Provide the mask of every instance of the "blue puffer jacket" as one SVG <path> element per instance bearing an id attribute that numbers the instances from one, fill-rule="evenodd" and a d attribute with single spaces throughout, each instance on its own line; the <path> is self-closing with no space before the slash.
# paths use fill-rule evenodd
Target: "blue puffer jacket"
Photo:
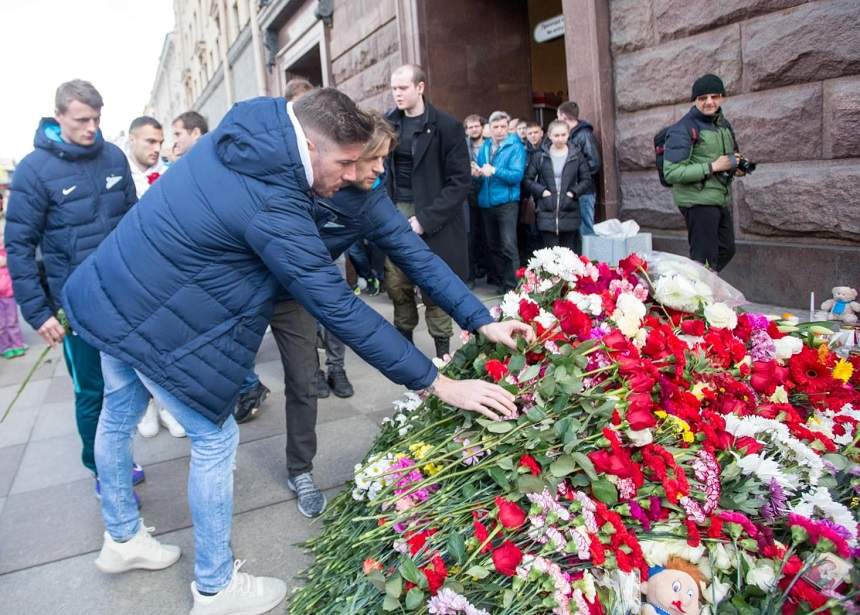
<path id="1" fill-rule="evenodd" d="M 486 139 L 477 157 L 477 166 L 482 166 L 486 163 L 490 163 L 496 169 L 493 176 L 476 180 L 479 184 L 478 203 L 480 207 L 488 208 L 520 200 L 520 186 L 526 169 L 527 157 L 526 149 L 516 134 L 512 133 L 500 145 L 493 156 L 491 153 L 492 139 Z"/>
<path id="2" fill-rule="evenodd" d="M 329 219 L 318 220 L 316 207 L 301 164 L 294 129 L 282 98 L 259 98 L 235 105 L 216 130 L 205 136 L 155 183 L 94 254 L 70 278 L 64 290 L 64 305 L 74 329 L 86 342 L 130 364 L 209 419 L 221 423 L 233 410 L 241 384 L 249 371 L 272 313 L 274 300 L 285 292 L 300 302 L 331 331 L 390 379 L 415 389 L 430 385 L 436 375 L 434 365 L 379 315 L 353 294 L 334 264 L 317 228 Z"/>
<path id="3" fill-rule="evenodd" d="M 58 122 L 51 118 L 42 118 L 33 142 L 36 149 L 22 160 L 14 173 L 5 235 L 9 268 L 13 281 L 15 296 L 28 323 L 36 330 L 54 314 L 67 278 L 98 246 L 137 200 L 126 157 L 118 147 L 104 141 L 100 131 L 93 146 L 82 146 L 61 141 Z M 41 284 L 36 259 L 37 248 L 41 251 L 51 297 L 47 296 Z"/>
<path id="4" fill-rule="evenodd" d="M 333 258 L 339 256 L 361 237 L 371 241 L 389 257 L 417 285 L 432 298 L 435 303 L 452 316 L 464 330 L 472 331 L 494 320 L 489 312 L 445 262 L 433 252 L 421 238 L 413 232 L 405 217 L 397 210 L 384 187 L 384 182 L 379 181 L 370 192 L 351 187 L 340 190 L 329 200 L 319 200 L 317 204 L 317 219 L 322 222 L 321 235 Z"/>

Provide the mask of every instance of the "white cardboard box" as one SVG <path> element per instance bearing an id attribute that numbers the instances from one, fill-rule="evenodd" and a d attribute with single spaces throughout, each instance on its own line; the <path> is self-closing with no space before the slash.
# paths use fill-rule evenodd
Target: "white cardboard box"
<path id="1" fill-rule="evenodd" d="M 593 235 L 586 235 L 582 237 L 582 251 L 584 255 L 593 260 L 604 262 L 616 267 L 619 261 L 634 252 L 641 255 L 652 251 L 652 237 L 650 233 L 639 233 L 634 236 L 627 238 L 616 238 Z"/>

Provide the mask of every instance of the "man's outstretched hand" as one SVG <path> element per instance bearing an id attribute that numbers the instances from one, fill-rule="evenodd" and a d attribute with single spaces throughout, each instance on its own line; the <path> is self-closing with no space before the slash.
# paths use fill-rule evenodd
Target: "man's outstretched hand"
<path id="1" fill-rule="evenodd" d="M 432 392 L 442 401 L 459 408 L 470 411 L 476 412 L 492 420 L 510 419 L 516 416 L 516 407 L 513 395 L 498 385 L 480 380 L 469 380 L 457 381 L 440 374 L 432 387 Z"/>
<path id="2" fill-rule="evenodd" d="M 516 349 L 516 337 L 522 337 L 528 342 L 534 341 L 535 337 L 534 329 L 529 325 L 520 321 L 508 320 L 509 321 L 496 322 L 485 325 L 477 330 L 482 334 L 490 341 L 495 343 L 499 342 L 507 346 L 512 349 Z"/>

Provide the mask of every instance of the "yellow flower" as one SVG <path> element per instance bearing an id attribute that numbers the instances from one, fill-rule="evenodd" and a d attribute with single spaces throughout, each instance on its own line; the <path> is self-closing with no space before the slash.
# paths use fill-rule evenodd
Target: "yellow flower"
<path id="1" fill-rule="evenodd" d="M 433 447 L 430 445 L 422 442 L 418 442 L 409 446 L 409 449 L 413 456 L 415 460 L 420 460 L 426 457 L 432 449 Z"/>
<path id="2" fill-rule="evenodd" d="M 689 430 L 685 430 L 683 434 L 682 439 L 685 443 L 693 443 L 695 439 L 693 432 Z"/>
<path id="3" fill-rule="evenodd" d="M 424 464 L 423 469 L 426 475 L 431 476 L 436 474 L 442 470 L 443 466 L 439 464 L 433 463 L 429 463 L 425 465 Z"/>
<path id="4" fill-rule="evenodd" d="M 657 417 L 661 419 L 665 419 L 668 415 L 665 411 L 661 410 L 656 410 L 654 413 Z"/>
<path id="5" fill-rule="evenodd" d="M 844 359 L 840 359 L 835 366 L 832 372 L 832 375 L 834 379 L 840 380 L 846 383 L 850 380 L 853 374 L 853 365 Z"/>

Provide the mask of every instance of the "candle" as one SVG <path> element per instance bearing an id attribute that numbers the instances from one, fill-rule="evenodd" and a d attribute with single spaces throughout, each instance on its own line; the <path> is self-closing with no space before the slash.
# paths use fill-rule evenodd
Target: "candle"
<path id="1" fill-rule="evenodd" d="M 810 293 L 810 305 L 809 320 L 810 322 L 814 321 L 815 303 L 815 301 L 814 296 L 815 298 L 814 291 Z"/>

